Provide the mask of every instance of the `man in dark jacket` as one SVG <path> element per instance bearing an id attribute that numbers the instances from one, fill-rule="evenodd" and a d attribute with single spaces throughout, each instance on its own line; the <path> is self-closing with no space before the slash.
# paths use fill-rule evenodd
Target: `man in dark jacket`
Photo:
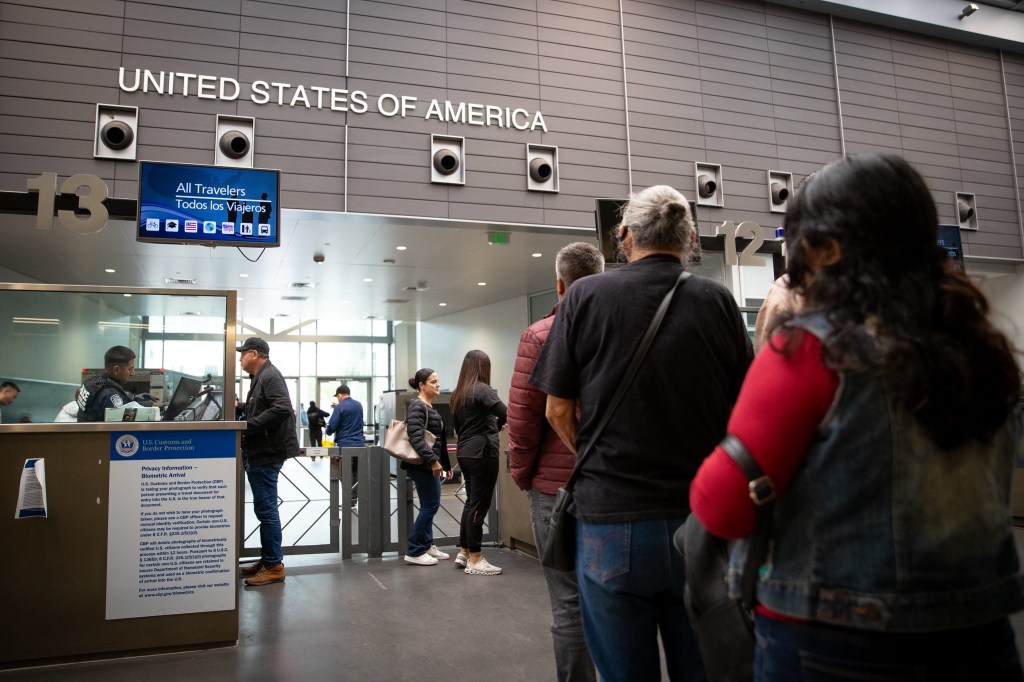
<path id="1" fill-rule="evenodd" d="M 529 492 L 534 536 L 539 553 L 547 542 L 550 519 L 557 489 L 566 483 L 575 463 L 575 455 L 560 439 L 545 418 L 546 395 L 528 382 L 555 317 L 557 304 L 548 315 L 526 329 L 520 339 L 509 396 L 508 423 L 510 472 L 518 487 Z M 579 598 L 575 574 L 544 568 L 553 617 L 551 627 L 558 680 L 597 680 L 596 672 L 585 642 L 580 615 Z M 562 247 L 555 259 L 556 283 L 559 302 L 571 284 L 577 279 L 604 271 L 604 258 L 598 249 L 590 243 L 578 242 Z"/>
<path id="2" fill-rule="evenodd" d="M 318 407 L 315 401 L 311 400 L 307 412 L 308 424 L 310 439 L 310 445 L 314 447 L 322 447 L 322 439 L 323 429 L 330 414 Z"/>
<path id="3" fill-rule="evenodd" d="M 278 477 L 285 460 L 298 455 L 299 448 L 296 430 L 296 419 L 285 381 L 279 370 L 269 361 L 269 344 L 261 338 L 251 337 L 236 349 L 240 354 L 241 368 L 251 376 L 251 383 L 245 405 L 245 419 L 247 426 L 242 443 L 243 464 L 253 494 L 254 512 L 260 523 L 261 558 L 258 562 L 241 568 L 247 586 L 258 586 L 284 581 L 285 575 L 281 545 L 282 537 L 278 505 Z"/>
<path id="4" fill-rule="evenodd" d="M 119 408 L 135 399 L 126 386 L 129 379 L 134 373 L 136 353 L 126 346 L 113 346 L 104 355 L 104 373 L 89 378 L 80 386 L 76 393 L 76 399 L 79 409 L 77 420 L 81 422 L 101 422 L 105 420 L 105 409 L 110 408 Z"/>

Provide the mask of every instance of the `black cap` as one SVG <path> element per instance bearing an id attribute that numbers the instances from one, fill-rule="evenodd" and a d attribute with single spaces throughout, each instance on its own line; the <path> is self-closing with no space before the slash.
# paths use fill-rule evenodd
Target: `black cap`
<path id="1" fill-rule="evenodd" d="M 259 337 L 250 337 L 240 346 L 236 348 L 236 351 L 241 352 L 252 350 L 256 351 L 261 355 L 269 356 L 270 349 L 268 343 Z"/>

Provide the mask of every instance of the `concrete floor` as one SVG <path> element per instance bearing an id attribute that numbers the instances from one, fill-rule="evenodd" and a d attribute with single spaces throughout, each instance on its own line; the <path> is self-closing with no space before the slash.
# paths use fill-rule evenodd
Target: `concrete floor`
<path id="1" fill-rule="evenodd" d="M 505 570 L 496 577 L 468 576 L 454 568 L 450 560 L 431 567 L 410 566 L 397 557 L 341 561 L 339 555 L 286 556 L 287 576 L 285 583 L 256 588 L 239 587 L 240 630 L 238 646 L 207 650 L 107 660 L 0 672 L 1 681 L 30 680 L 122 681 L 204 680 L 413 680 L 455 682 L 553 679 L 554 664 L 549 631 L 549 606 L 540 566 L 534 558 L 508 549 L 484 548 L 487 559 Z M 1024 611 L 1012 617 L 1019 650 L 1024 652 Z M 1024 528 L 1015 530 L 1019 553 L 1024 545 Z"/>
<path id="2" fill-rule="evenodd" d="M 549 603 L 539 564 L 531 557 L 511 550 L 484 548 L 484 556 L 504 569 L 502 576 L 467 576 L 449 560 L 430 567 L 410 566 L 398 557 L 341 561 L 339 555 L 286 556 L 287 577 L 284 583 L 239 590 L 240 631 L 237 647 L 69 664 L 0 672 L 2 680 L 131 680 L 442 680 L 449 682 L 480 680 L 551 680 L 554 663 L 549 631 Z"/>

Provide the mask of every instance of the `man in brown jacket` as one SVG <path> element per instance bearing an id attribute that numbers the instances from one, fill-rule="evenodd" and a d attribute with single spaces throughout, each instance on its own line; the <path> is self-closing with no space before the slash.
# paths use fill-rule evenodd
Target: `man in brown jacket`
<path id="1" fill-rule="evenodd" d="M 555 318 L 556 307 L 545 317 L 527 328 L 521 335 L 509 394 L 508 417 L 509 451 L 511 475 L 518 487 L 529 492 L 531 503 L 531 516 L 536 546 L 540 552 L 547 541 L 550 516 L 557 491 L 568 479 L 575 463 L 575 454 L 568 449 L 547 422 L 545 416 L 546 395 L 527 383 Z M 580 618 L 579 599 L 575 574 L 544 568 L 554 621 L 551 625 L 558 681 L 596 680 L 596 672 L 587 648 Z M 602 272 L 604 268 L 604 259 L 596 247 L 588 243 L 578 242 L 563 247 L 556 256 L 556 283 L 559 302 L 573 282 L 581 277 Z"/>

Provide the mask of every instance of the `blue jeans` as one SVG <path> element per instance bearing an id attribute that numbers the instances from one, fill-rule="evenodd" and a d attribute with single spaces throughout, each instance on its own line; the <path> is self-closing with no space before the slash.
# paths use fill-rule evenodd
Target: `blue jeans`
<path id="1" fill-rule="evenodd" d="M 266 567 L 273 567 L 283 563 L 282 547 L 282 533 L 279 513 L 278 478 L 284 462 L 281 461 L 258 467 L 245 467 L 253 498 L 255 516 L 260 523 L 261 559 Z"/>
<path id="2" fill-rule="evenodd" d="M 603 682 L 634 682 L 661 679 L 658 634 L 662 640 L 669 679 L 676 681 L 703 681 L 705 674 L 697 643 L 684 603 L 684 569 L 682 557 L 672 548 L 672 536 L 685 519 L 671 519 L 617 523 L 577 523 L 578 540 L 576 565 L 584 627 L 587 643 Z"/>
<path id="3" fill-rule="evenodd" d="M 587 648 L 582 625 L 576 574 L 543 568 L 552 611 L 551 629 L 558 682 L 595 682 L 597 678 L 594 665 Z M 542 552 L 548 538 L 550 522 L 555 496 L 532 490 L 529 492 L 531 507 L 531 517 L 535 541 L 538 552 Z"/>
<path id="4" fill-rule="evenodd" d="M 432 471 L 411 467 L 406 470 L 407 477 L 414 483 L 419 501 L 419 511 L 414 523 L 409 532 L 407 554 L 414 557 L 419 556 L 428 551 L 433 543 L 433 519 L 440 506 L 441 492 L 441 482 L 440 477 L 434 476 Z"/>
<path id="5" fill-rule="evenodd" d="M 919 633 L 876 632 L 816 624 L 783 622 L 759 616 L 756 621 L 755 680 L 760 682 L 777 681 L 850 682 L 876 680 L 984 680 L 988 682 L 1019 682 L 1024 679 L 1012 629 L 1007 619 L 959 630 Z"/>

